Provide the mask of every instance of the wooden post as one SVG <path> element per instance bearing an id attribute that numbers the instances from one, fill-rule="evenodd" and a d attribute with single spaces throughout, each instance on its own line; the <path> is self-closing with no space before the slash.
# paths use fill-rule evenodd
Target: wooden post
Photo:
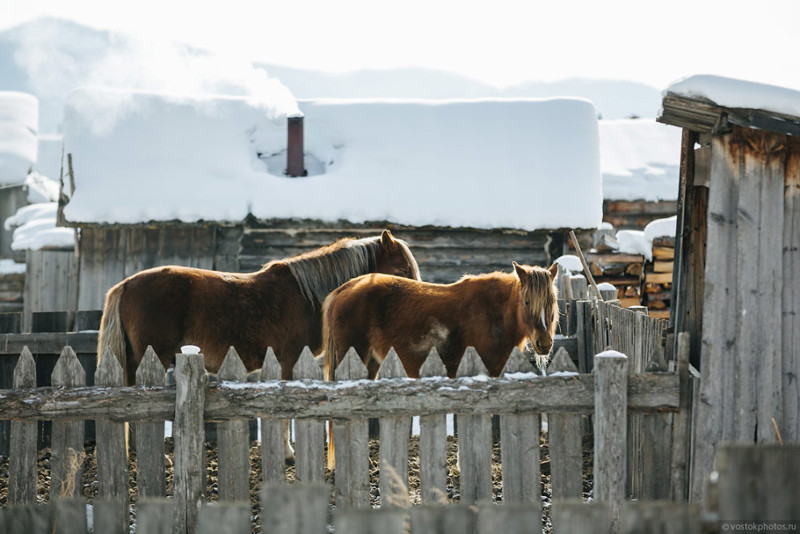
<path id="1" fill-rule="evenodd" d="M 324 482 L 324 470 L 325 422 L 316 420 L 295 420 L 296 436 L 296 455 L 295 478 L 298 482 Z M 308 347 L 304 347 L 293 370 L 293 380 L 309 379 L 322 381 L 323 373 Z"/>
<path id="2" fill-rule="evenodd" d="M 284 425 L 282 420 L 261 418 L 261 443 L 262 465 L 262 476 L 264 484 L 286 483 L 284 440 Z M 262 367 L 260 377 L 262 381 L 276 381 L 281 379 L 281 368 L 273 349 L 268 347 Z"/>
<path id="3" fill-rule="evenodd" d="M 405 507 L 408 502 L 408 447 L 412 421 L 412 417 L 382 417 L 380 421 L 380 479 L 379 484 L 382 508 Z M 378 379 L 406 378 L 407 374 L 394 349 L 391 347 L 377 374 Z"/>
<path id="4" fill-rule="evenodd" d="M 337 508 L 369 508 L 370 504 L 369 469 L 369 443 L 368 420 L 363 418 L 341 422 L 333 421 L 333 435 L 335 446 L 335 490 Z M 334 372 L 336 381 L 366 379 L 368 375 L 368 370 L 352 346 Z"/>
<path id="5" fill-rule="evenodd" d="M 179 534 L 192 534 L 196 532 L 202 497 L 205 489 L 206 475 L 206 468 L 204 442 L 204 404 L 208 378 L 204 368 L 204 358 L 202 354 L 177 354 L 174 374 L 176 386 L 176 410 L 173 429 L 175 456 L 174 467 L 174 500 L 175 504 L 174 531 Z"/>
<path id="6" fill-rule="evenodd" d="M 249 446 L 249 420 L 228 420 L 218 425 L 218 484 L 219 500 L 249 502 L 250 463 Z M 217 375 L 220 381 L 241 382 L 247 382 L 247 371 L 234 347 L 230 347 Z"/>
<path id="7" fill-rule="evenodd" d="M 492 457 L 491 416 L 483 414 L 458 414 L 458 446 L 461 476 L 461 502 L 472 504 L 492 498 Z M 467 378 L 479 375 L 488 376 L 488 371 L 477 353 L 473 347 L 468 347 L 456 371 L 456 378 Z"/>
<path id="8" fill-rule="evenodd" d="M 690 349 L 690 335 L 686 332 L 678 333 L 677 371 L 680 381 L 680 404 L 679 411 L 673 418 L 672 447 L 670 490 L 672 500 L 679 501 L 686 501 L 688 497 L 688 466 L 691 434 L 692 406 L 692 383 L 689 369 Z"/>
<path id="9" fill-rule="evenodd" d="M 447 481 L 447 467 L 446 463 L 447 447 L 447 428 L 446 415 L 420 416 L 420 431 L 419 442 L 421 494 L 423 504 L 447 503 L 446 485 Z M 432 348 L 426 360 L 420 368 L 420 377 L 447 377 L 446 368 L 435 348 Z"/>
<path id="10" fill-rule="evenodd" d="M 139 498 L 160 497 L 166 497 L 165 476 L 165 457 L 164 436 L 165 424 L 161 422 L 136 422 L 135 440 L 136 444 L 137 474 L 137 487 Z M 136 371 L 136 384 L 142 386 L 165 386 L 165 371 L 163 365 L 153 350 L 152 346 L 148 346 L 142 359 Z"/>
<path id="11" fill-rule="evenodd" d="M 787 440 L 800 441 L 800 380 L 796 379 L 800 376 L 800 139 L 795 136 L 787 136 L 787 155 L 785 171 L 783 242 L 782 266 L 783 270 L 782 315 L 782 369 L 783 381 L 782 385 L 783 397 L 783 432 Z"/>
<path id="12" fill-rule="evenodd" d="M 9 504 L 32 504 L 36 502 L 38 477 L 37 472 L 37 424 L 34 420 L 30 422 L 11 422 L 9 466 L 9 483 L 8 498 Z M 36 369 L 32 354 L 25 345 L 14 369 L 13 384 L 13 389 L 36 388 Z"/>
<path id="13" fill-rule="evenodd" d="M 109 512 L 118 512 L 111 525 L 106 525 L 106 532 L 124 534 L 129 531 L 129 513 L 127 504 L 129 497 L 129 476 L 126 433 L 125 423 L 99 419 L 96 423 L 96 438 L 97 474 L 99 482 L 99 496 L 123 505 L 110 507 Z M 104 356 L 101 360 L 95 374 L 95 385 L 101 386 L 120 387 L 124 386 L 123 370 L 117 358 L 112 354 L 111 350 L 107 348 Z"/>
<path id="14" fill-rule="evenodd" d="M 595 402 L 594 461 L 594 496 L 597 501 L 609 503 L 614 511 L 614 517 L 618 518 L 619 507 L 625 498 L 627 423 L 627 394 L 628 360 L 626 356 L 616 351 L 607 351 L 595 356 Z"/>

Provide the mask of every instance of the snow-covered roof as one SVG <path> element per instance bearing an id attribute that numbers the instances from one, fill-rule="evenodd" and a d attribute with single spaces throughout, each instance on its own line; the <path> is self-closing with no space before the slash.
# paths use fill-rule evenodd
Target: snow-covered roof
<path id="1" fill-rule="evenodd" d="M 37 160 L 38 100 L 35 96 L 25 93 L 12 91 L 0 91 L 0 184 L 11 184 L 22 183 L 29 171 Z"/>
<path id="2" fill-rule="evenodd" d="M 633 201 L 637 200 L 652 201 L 675 200 L 678 194 L 681 130 L 658 122 L 652 119 L 628 119 L 624 120 L 599 120 L 601 170 L 603 183 L 603 196 L 605 200 Z"/>
<path id="3" fill-rule="evenodd" d="M 304 119 L 307 178 L 285 178 L 286 115 L 257 100 L 236 97 L 180 96 L 101 89 L 79 89 L 68 96 L 64 126 L 65 153 L 72 154 L 76 189 L 64 211 L 67 221 L 79 223 L 128 223 L 170 220 L 192 221 L 203 220 L 238 221 L 251 214 L 259 218 L 305 218 L 354 222 L 387 221 L 401 224 L 526 229 L 597 227 L 603 219 L 598 130 L 595 107 L 584 99 L 378 100 L 312 100 L 298 102 Z"/>

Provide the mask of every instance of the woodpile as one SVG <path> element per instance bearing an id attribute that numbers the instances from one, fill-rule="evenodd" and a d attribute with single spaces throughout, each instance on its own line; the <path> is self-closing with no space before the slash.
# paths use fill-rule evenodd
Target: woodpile
<path id="1" fill-rule="evenodd" d="M 671 301 L 671 294 L 675 240 L 674 237 L 658 237 L 653 240 L 653 248 L 652 261 L 645 262 L 642 280 L 642 304 L 647 306 L 651 316 L 663 318 L 669 318 L 669 313 Z"/>

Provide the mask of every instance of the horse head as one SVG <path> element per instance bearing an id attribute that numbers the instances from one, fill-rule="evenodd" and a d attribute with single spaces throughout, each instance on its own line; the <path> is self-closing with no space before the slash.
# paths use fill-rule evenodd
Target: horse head
<path id="1" fill-rule="evenodd" d="M 551 352 L 559 317 L 557 302 L 557 291 L 554 281 L 558 271 L 558 265 L 554 264 L 548 269 L 535 266 L 520 265 L 514 262 L 514 269 L 520 284 L 520 314 L 528 339 L 537 355 L 546 357 Z"/>
<path id="2" fill-rule="evenodd" d="M 381 243 L 380 252 L 377 256 L 376 272 L 408 278 L 421 281 L 421 278 L 417 262 L 412 254 L 408 245 L 405 241 L 395 238 L 389 230 L 384 230 L 379 238 Z"/>

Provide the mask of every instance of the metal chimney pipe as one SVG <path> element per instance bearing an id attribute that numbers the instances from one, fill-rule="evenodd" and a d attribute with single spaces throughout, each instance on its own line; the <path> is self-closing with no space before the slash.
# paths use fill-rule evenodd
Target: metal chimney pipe
<path id="1" fill-rule="evenodd" d="M 287 132 L 288 136 L 287 143 L 287 163 L 286 174 L 291 177 L 307 176 L 307 172 L 304 168 L 304 149 L 303 116 L 298 117 L 289 117 L 287 120 Z"/>

